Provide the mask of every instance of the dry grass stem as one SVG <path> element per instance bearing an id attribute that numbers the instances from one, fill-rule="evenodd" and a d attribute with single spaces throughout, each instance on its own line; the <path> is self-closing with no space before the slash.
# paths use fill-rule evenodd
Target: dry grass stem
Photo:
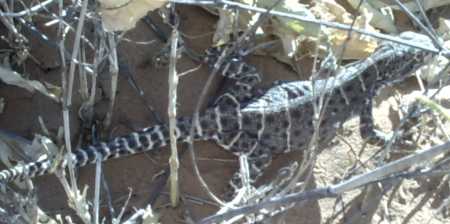
<path id="1" fill-rule="evenodd" d="M 178 157 L 176 125 L 177 103 L 177 95 L 178 77 L 176 67 L 177 58 L 178 40 L 179 36 L 176 26 L 172 32 L 171 39 L 170 37 L 171 44 L 170 59 L 168 80 L 169 84 L 169 101 L 168 106 L 169 128 L 171 156 L 169 160 L 170 168 L 170 193 L 171 203 L 173 207 L 177 206 L 179 198 L 179 189 L 178 176 L 179 162 Z"/>

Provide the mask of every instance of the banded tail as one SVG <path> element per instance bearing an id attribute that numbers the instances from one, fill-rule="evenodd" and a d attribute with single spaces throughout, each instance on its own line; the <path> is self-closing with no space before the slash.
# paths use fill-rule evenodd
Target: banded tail
<path id="1" fill-rule="evenodd" d="M 96 144 L 87 146 L 73 151 L 65 156 L 63 161 L 57 167 L 63 169 L 67 167 L 69 158 L 76 167 L 82 167 L 90 163 L 95 163 L 99 160 L 104 161 L 115 158 L 117 158 L 149 151 L 168 145 L 169 141 L 169 130 L 167 125 L 155 125 L 130 134 L 118 137 L 109 142 L 100 142 Z M 54 172 L 52 161 L 48 159 L 41 160 L 22 165 L 18 165 L 9 169 L 4 170 L 0 172 L 0 183 L 7 183 L 17 179 L 22 180 L 35 177 L 40 176 Z M 189 133 L 192 123 L 190 118 L 182 117 L 177 120 L 176 134 L 177 138 L 177 142 L 187 142 L 189 139 Z M 195 129 L 194 136 L 194 140 L 207 140 L 213 137 L 206 134 L 205 130 L 201 127 L 206 122 L 199 122 Z M 198 120 L 202 121 L 203 117 Z"/>

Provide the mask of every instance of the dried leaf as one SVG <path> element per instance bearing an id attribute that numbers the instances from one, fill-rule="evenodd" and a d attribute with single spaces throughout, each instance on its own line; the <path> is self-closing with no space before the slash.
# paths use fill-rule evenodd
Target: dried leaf
<path id="1" fill-rule="evenodd" d="M 283 17 L 274 17 L 275 21 L 279 22 L 280 27 L 274 27 L 276 28 L 280 28 L 288 30 L 297 34 L 301 34 L 307 36 L 318 36 L 320 29 L 319 25 L 291 19 Z M 301 4 L 297 2 L 299 1 L 293 0 L 287 0 L 282 2 L 282 4 L 277 5 L 274 10 L 282 12 L 289 13 L 304 17 L 311 18 L 315 18 L 313 13 L 308 9 L 307 5 Z M 274 4 L 272 0 L 262 0 L 258 2 L 258 6 L 267 8 Z"/>
<path id="2" fill-rule="evenodd" d="M 221 9 L 219 10 L 218 11 L 219 19 L 216 26 L 216 30 L 213 36 L 213 42 L 217 45 L 221 45 L 228 42 L 230 37 L 229 36 L 232 32 L 232 28 L 234 21 L 234 16 L 232 12 L 228 10 L 225 10 Z"/>
<path id="3" fill-rule="evenodd" d="M 38 81 L 25 79 L 18 73 L 2 66 L 0 66 L 0 79 L 4 82 L 8 84 L 20 87 L 25 89 L 31 92 L 37 91 L 49 97 L 59 103 L 61 95 L 61 91 L 59 87 L 50 84 L 46 84 L 51 88 L 46 88 L 46 86 L 40 82 Z"/>
<path id="4" fill-rule="evenodd" d="M 436 83 L 439 82 L 445 82 L 449 80 L 448 73 L 450 69 L 445 70 L 447 71 L 442 71 L 446 66 L 449 62 L 449 61 L 446 57 L 442 56 L 438 56 L 433 58 L 433 60 L 429 63 L 425 65 L 417 71 L 416 71 L 420 76 L 421 78 L 425 80 L 430 84 Z"/>
<path id="5" fill-rule="evenodd" d="M 100 14 L 102 18 L 104 26 L 107 31 L 125 31 L 134 28 L 138 20 L 145 16 L 149 10 L 150 11 L 159 8 L 169 1 L 166 0 L 99 0 L 101 7 Z"/>
<path id="6" fill-rule="evenodd" d="M 265 27 L 264 30 L 257 30 L 257 35 L 262 33 L 270 35 L 272 34 L 279 37 L 282 40 L 284 49 L 286 54 L 291 55 L 297 50 L 299 33 L 306 35 L 318 35 L 320 28 L 320 26 L 313 24 L 286 18 L 274 16 L 270 20 L 270 27 Z M 219 19 L 213 41 L 214 43 L 219 44 L 225 43 L 229 41 L 229 37 L 233 30 L 233 24 L 238 23 L 240 29 L 246 29 L 256 22 L 259 15 L 254 13 L 246 12 L 240 12 L 239 17 L 239 21 L 234 21 L 235 17 L 232 11 L 220 9 L 219 12 Z M 287 0 L 282 2 L 273 9 L 278 11 L 292 13 L 303 16 L 314 17 L 312 13 L 307 9 L 306 5 L 301 4 L 294 0 Z M 266 8 L 272 7 L 275 1 L 269 0 L 263 0 L 257 1 L 254 5 L 252 0 L 242 0 L 242 2 L 259 7 Z"/>
<path id="7" fill-rule="evenodd" d="M 361 10 L 364 9 L 373 14 L 372 20 L 370 24 L 377 28 L 385 31 L 389 33 L 397 33 L 398 31 L 395 25 L 394 19 L 392 16 L 388 16 L 383 13 L 383 9 L 396 10 L 401 10 L 400 7 L 391 1 L 389 5 L 386 3 L 390 1 L 374 0 L 368 0 L 363 2 L 360 8 Z M 439 7 L 450 4 L 450 0 L 428 0 L 426 1 L 420 1 L 425 11 L 430 9 Z M 409 9 L 412 12 L 418 12 L 419 8 L 415 0 L 411 0 L 407 1 L 402 1 L 405 7 Z M 355 10 L 360 3 L 360 0 L 346 0 Z"/>
<path id="8" fill-rule="evenodd" d="M 439 37 L 445 40 L 450 40 L 450 20 L 448 19 L 440 18 L 438 22 L 439 22 L 438 27 L 436 30 L 436 31 L 439 35 Z"/>
<path id="9" fill-rule="evenodd" d="M 421 67 L 417 72 L 420 76 L 430 84 L 441 82 L 447 82 L 450 78 L 447 74 L 450 72 L 450 68 L 444 71 L 441 70 L 446 67 L 448 63 L 450 63 L 449 59 L 441 55 L 436 55 L 438 56 L 433 57 L 432 61 Z M 440 37 L 444 40 L 443 47 L 449 49 L 450 45 L 450 20 L 439 18 L 439 25 L 436 31 Z"/>
<path id="10" fill-rule="evenodd" d="M 354 32 L 349 40 L 348 37 L 348 31 L 329 28 L 325 28 L 321 30 L 331 43 L 331 46 L 335 55 L 344 59 L 359 59 L 367 57 L 377 46 L 377 41 L 373 38 L 355 33 Z M 351 24 L 353 21 L 350 14 L 341 6 L 332 0 L 325 0 L 320 2 L 317 2 L 315 6 L 311 8 L 311 11 L 315 13 L 316 16 L 324 20 L 332 21 L 347 24 Z M 372 14 L 366 10 L 362 10 L 362 14 L 355 19 L 354 27 L 370 31 L 376 32 L 378 31 L 369 24 L 372 19 Z M 345 52 L 342 54 L 344 43 L 345 45 Z"/>
<path id="11" fill-rule="evenodd" d="M 305 36 L 313 37 L 317 37 L 321 29 L 319 25 L 315 24 L 307 23 L 300 21 L 295 20 L 282 17 L 274 17 L 271 21 L 272 34 L 280 38 L 282 42 L 284 51 L 287 57 L 291 57 L 296 54 L 299 48 L 301 42 Z M 311 18 L 315 18 L 312 12 L 303 4 L 301 4 L 296 1 L 289 0 L 284 2 L 284 4 L 281 4 L 275 8 L 275 10 L 294 14 L 305 17 Z M 271 1 L 264 0 L 260 3 L 265 7 L 269 7 Z"/>
<path id="12" fill-rule="evenodd" d="M 398 31 L 395 25 L 394 18 L 391 16 L 387 15 L 382 11 L 380 7 L 384 4 L 383 3 L 377 0 L 374 0 L 370 1 L 363 1 L 363 2 L 359 8 L 361 13 L 364 10 L 369 13 L 372 14 L 372 18 L 370 22 L 371 25 L 388 33 L 398 33 Z M 347 0 L 348 3 L 355 9 L 357 9 L 361 1 L 359 0 Z"/>
<path id="13" fill-rule="evenodd" d="M 9 167 L 12 167 L 11 161 L 15 162 L 20 161 L 28 162 L 37 161 L 43 158 L 46 154 L 45 148 L 49 148 L 55 146 L 51 140 L 44 136 L 39 135 L 35 135 L 33 141 L 31 141 L 13 133 L 5 130 L 0 130 L 0 145 L 2 149 L 0 152 L 0 159 L 3 163 Z"/>
<path id="14" fill-rule="evenodd" d="M 443 6 L 448 5 L 450 4 L 450 0 L 428 0 L 424 1 L 421 1 L 423 7 L 425 11 L 430 9 L 439 7 Z M 406 7 L 407 8 L 411 11 L 414 12 L 418 12 L 419 10 L 415 0 L 411 0 L 407 2 L 402 1 Z M 395 10 L 400 10 L 400 8 L 394 3 L 390 5 L 385 4 L 387 5 L 384 6 L 389 7 Z M 371 0 L 371 1 L 375 1 L 376 0 Z"/>
<path id="15" fill-rule="evenodd" d="M 351 39 L 348 41 L 348 32 L 319 26 L 319 25 L 290 19 L 284 17 L 272 16 L 267 23 L 261 27 L 264 35 L 260 35 L 261 39 L 265 40 L 275 36 L 280 39 L 283 47 L 282 51 L 277 49 L 270 49 L 270 54 L 279 60 L 291 64 L 293 55 L 299 57 L 306 55 L 311 55 L 317 52 L 316 48 L 319 48 L 319 56 L 324 57 L 330 42 L 335 55 L 347 59 L 360 59 L 366 57 L 377 47 L 377 41 L 372 38 L 353 33 Z M 352 16 L 343 7 L 332 0 L 315 1 L 312 7 L 299 3 L 295 0 L 287 0 L 276 6 L 273 10 L 295 14 L 303 17 L 316 18 L 323 20 L 349 24 L 353 22 Z M 220 17 L 214 38 L 214 43 L 223 43 L 228 41 L 229 35 L 232 31 L 232 26 L 237 23 L 233 19 L 235 18 L 231 11 L 225 11 L 223 10 L 218 12 Z M 370 25 L 373 15 L 369 10 L 363 10 L 363 12 L 357 19 L 354 25 L 358 28 L 377 32 L 377 30 Z M 246 29 L 257 20 L 255 14 L 248 12 L 240 12 L 238 24 L 241 29 Z M 275 1 L 269 0 L 261 0 L 257 1 L 245 0 L 240 1 L 258 6 L 256 7 L 268 8 L 272 6 Z M 345 54 L 341 55 L 342 47 L 346 43 Z"/>
<path id="16" fill-rule="evenodd" d="M 26 148 L 27 148 L 31 145 L 31 141 L 28 140 L 22 137 L 6 131 L 0 129 L 0 146 L 3 150 L 0 150 L 0 159 L 4 165 L 5 164 L 8 167 L 12 167 L 11 161 L 13 161 L 28 160 L 26 156 L 23 156 L 23 154 Z"/>
<path id="17" fill-rule="evenodd" d="M 129 219 L 122 223 L 125 224 L 135 224 L 139 223 L 146 224 L 156 224 L 160 223 L 159 220 L 159 215 L 153 212 L 151 205 L 146 205 L 148 206 L 144 209 L 140 209 L 135 212 Z"/>

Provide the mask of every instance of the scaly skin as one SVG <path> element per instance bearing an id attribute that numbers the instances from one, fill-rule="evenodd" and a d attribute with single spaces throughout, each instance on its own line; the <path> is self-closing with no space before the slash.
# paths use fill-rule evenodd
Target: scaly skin
<path id="1" fill-rule="evenodd" d="M 362 136 L 379 140 L 381 138 L 373 128 L 372 109 L 372 99 L 380 88 L 386 85 L 401 81 L 408 77 L 432 56 L 426 51 L 392 43 L 385 42 L 369 57 L 346 66 L 331 77 L 323 80 L 278 82 L 259 96 L 252 95 L 252 88 L 261 81 L 257 70 L 237 56 L 229 56 L 218 70 L 222 75 L 235 81 L 228 92 L 218 97 L 214 105 L 202 113 L 198 122 L 193 124 L 192 119 L 188 117 L 178 119 L 176 131 L 178 142 L 189 141 L 189 132 L 191 125 L 195 125 L 195 135 L 193 140 L 212 140 L 226 150 L 230 151 L 236 155 L 247 154 L 249 158 L 251 179 L 255 180 L 270 163 L 273 154 L 306 149 L 314 131 L 313 122 L 313 104 L 322 96 L 329 97 L 328 105 L 323 110 L 323 119 L 320 124 L 318 136 L 320 144 L 326 143 L 336 135 L 336 131 L 346 121 L 354 116 L 360 115 Z M 65 168 L 70 159 L 77 168 L 99 160 L 103 161 L 157 149 L 167 145 L 169 140 L 168 127 L 157 125 L 115 139 L 109 142 L 103 142 L 78 149 L 67 155 L 58 167 Z M 0 172 L 0 183 L 43 175 L 53 171 L 50 160 L 43 160 L 5 170 Z M 419 34 L 405 33 L 401 36 L 423 44 L 431 44 L 430 38 Z M 211 48 L 205 61 L 209 66 L 214 66 L 221 51 Z M 233 179 L 235 184 L 239 182 L 236 175 Z"/>

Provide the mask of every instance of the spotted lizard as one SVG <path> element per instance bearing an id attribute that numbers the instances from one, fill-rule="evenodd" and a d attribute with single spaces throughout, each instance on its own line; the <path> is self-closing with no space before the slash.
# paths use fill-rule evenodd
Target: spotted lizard
<path id="1" fill-rule="evenodd" d="M 318 143 L 322 144 L 330 141 L 344 122 L 355 116 L 360 115 L 360 129 L 362 137 L 376 138 L 377 134 L 373 126 L 372 101 L 378 90 L 384 86 L 401 81 L 408 77 L 431 57 L 431 53 L 424 50 L 385 41 L 367 58 L 344 66 L 329 78 L 315 81 L 278 81 L 260 95 L 253 94 L 254 88 L 261 80 L 256 68 L 244 62 L 239 54 L 230 54 L 220 66 L 216 62 L 222 52 L 217 48 L 211 48 L 207 53 L 205 63 L 211 67 L 216 66 L 220 74 L 235 81 L 229 90 L 217 98 L 213 105 L 200 114 L 199 118 L 196 122 L 190 117 L 181 117 L 177 119 L 176 132 L 177 142 L 184 142 L 195 140 L 212 140 L 224 149 L 236 155 L 248 155 L 251 179 L 253 182 L 270 163 L 274 154 L 306 149 L 315 130 L 313 105 L 322 95 L 329 98 L 327 105 L 323 110 L 323 115 L 318 130 Z M 169 132 L 168 125 L 156 125 L 114 139 L 108 142 L 102 142 L 77 149 L 66 155 L 59 164 L 59 168 L 66 168 L 69 160 L 77 167 L 82 167 L 88 164 L 145 152 L 158 149 L 169 144 Z M 54 171 L 50 158 L 39 161 L 17 166 L 0 172 L 0 182 L 6 183 L 18 179 L 30 178 L 43 175 Z M 418 43 L 431 45 L 431 40 L 426 36 L 406 31 L 401 37 Z M 194 135 L 192 140 L 189 134 L 192 124 L 194 128 Z"/>

